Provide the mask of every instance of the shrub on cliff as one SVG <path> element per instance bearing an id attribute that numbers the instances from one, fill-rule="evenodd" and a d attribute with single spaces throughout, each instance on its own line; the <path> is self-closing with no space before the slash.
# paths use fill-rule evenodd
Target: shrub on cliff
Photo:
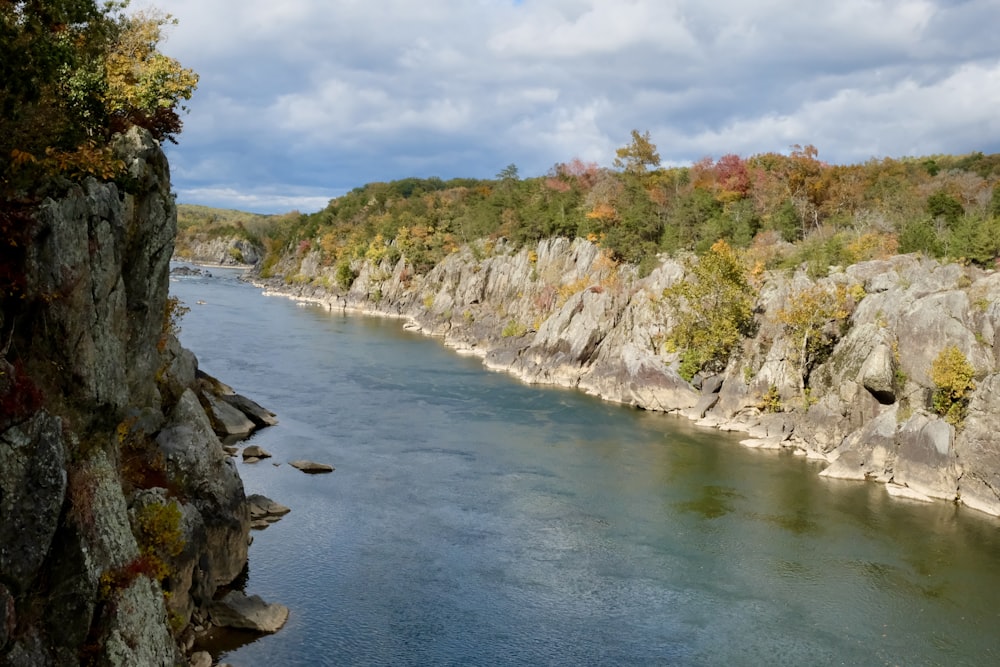
<path id="1" fill-rule="evenodd" d="M 960 425 L 964 419 L 971 392 L 975 389 L 974 377 L 975 369 L 960 350 L 955 345 L 943 348 L 931 364 L 930 375 L 936 387 L 933 397 L 933 409 L 948 422 L 956 426 Z"/>
<path id="2" fill-rule="evenodd" d="M 804 391 L 810 372 L 825 360 L 849 324 L 849 318 L 858 302 L 865 296 L 862 285 L 854 285 L 849 289 L 843 285 L 830 286 L 817 284 L 790 295 L 787 304 L 778 311 L 777 318 L 784 328 L 792 343 L 792 362 L 798 366 L 800 373 L 800 390 Z"/>
<path id="3" fill-rule="evenodd" d="M 741 256 L 724 241 L 720 239 L 699 260 L 688 263 L 687 277 L 664 290 L 664 296 L 675 323 L 667 339 L 667 347 L 681 351 L 680 376 L 689 381 L 701 370 L 719 371 L 724 368 L 732 351 L 742 338 L 750 334 L 753 324 L 753 309 L 757 294 L 749 279 L 749 273 Z"/>
<path id="4" fill-rule="evenodd" d="M 342 290 L 349 290 L 354 281 L 357 277 L 357 273 L 353 270 L 349 261 L 347 260 L 343 260 L 337 265 L 335 276 L 337 284 Z"/>

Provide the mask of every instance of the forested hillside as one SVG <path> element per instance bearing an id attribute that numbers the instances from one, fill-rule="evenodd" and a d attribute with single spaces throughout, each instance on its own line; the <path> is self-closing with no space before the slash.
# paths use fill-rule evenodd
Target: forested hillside
<path id="1" fill-rule="evenodd" d="M 765 268 L 809 264 L 815 274 L 829 267 L 912 252 L 988 266 L 1000 252 L 1000 154 L 872 159 L 862 164 L 836 165 L 822 161 L 816 148 L 795 146 L 787 154 L 731 155 L 704 159 L 691 166 L 664 168 L 648 134 L 633 133 L 631 143 L 618 150 L 614 170 L 578 160 L 557 164 L 544 176 L 520 179 L 516 165 L 507 166 L 493 179 L 409 179 L 367 184 L 331 201 L 326 208 L 312 215 L 289 214 L 273 219 L 270 227 L 242 234 L 259 240 L 267 251 L 262 270 L 266 277 L 281 254 L 319 250 L 325 264 L 347 267 L 353 259 L 405 258 L 417 273 L 424 272 L 462 244 L 478 239 L 506 239 L 519 246 L 554 236 L 589 238 L 609 250 L 613 260 L 638 264 L 644 274 L 655 265 L 656 253 L 689 250 L 702 253 L 720 238 L 737 248 L 750 248 Z M 350 277 L 346 267 L 340 273 L 346 282 Z"/>

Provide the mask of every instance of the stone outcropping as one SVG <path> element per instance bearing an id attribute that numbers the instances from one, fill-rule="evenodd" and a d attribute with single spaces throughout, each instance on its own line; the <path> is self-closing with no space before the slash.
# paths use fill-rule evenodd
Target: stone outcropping
<path id="1" fill-rule="evenodd" d="M 247 239 L 236 237 L 213 237 L 195 234 L 186 236 L 182 244 L 178 244 L 175 254 L 177 258 L 201 264 L 238 267 L 252 266 L 258 264 L 263 256 L 263 250 L 258 246 Z"/>
<path id="2" fill-rule="evenodd" d="M 289 615 L 289 609 L 283 605 L 274 603 L 270 604 L 265 602 L 258 596 L 248 596 L 238 591 L 231 591 L 219 600 L 213 603 L 210 610 L 212 620 L 217 626 L 247 630 L 267 634 L 274 633 L 284 625 Z"/>
<path id="3" fill-rule="evenodd" d="M 683 278 L 684 264 L 665 258 L 649 276 L 639 278 L 635 267 L 613 263 L 598 247 L 584 240 L 550 239 L 515 252 L 502 242 L 463 248 L 420 277 L 401 259 L 396 265 L 356 261 L 352 267 L 358 276 L 347 291 L 337 290 L 334 269 L 322 266 L 317 254 L 289 255 L 274 267 L 289 279 L 257 280 L 266 290 L 339 310 L 403 318 L 408 328 L 436 336 L 460 352 L 479 355 L 488 368 L 512 373 L 526 382 L 574 387 L 606 399 L 646 409 L 680 413 L 707 426 L 748 433 L 747 446 L 790 449 L 830 463 L 824 475 L 894 484 L 909 496 L 948 499 L 993 514 L 1000 514 L 1000 441 L 994 428 L 1000 417 L 1000 353 L 996 339 L 1000 326 L 1000 274 L 908 255 L 831 270 L 827 278 L 812 280 L 804 271 L 764 275 L 756 307 L 756 332 L 733 356 L 725 372 L 688 383 L 678 375 L 679 357 L 666 351 L 664 341 L 674 324 L 662 298 L 664 288 Z M 826 332 L 830 345 L 827 355 L 804 374 L 795 346 L 777 314 L 807 288 L 825 287 L 830 293 L 838 287 L 851 296 L 850 311 L 840 325 Z M 975 387 L 961 429 L 945 421 L 930 409 L 934 385 L 928 372 L 934 359 L 945 345 L 956 345 L 976 369 Z"/>
<path id="4" fill-rule="evenodd" d="M 243 485 L 231 460 L 225 454 L 205 405 L 241 403 L 209 390 L 198 376 L 196 358 L 181 347 L 169 328 L 168 273 L 177 225 L 167 162 L 157 143 L 145 131 L 133 130 L 118 140 L 116 150 L 128 169 L 120 185 L 91 179 L 68 185 L 38 207 L 26 256 L 24 296 L 14 305 L 7 299 L 0 320 L 4 343 L 0 367 L 0 565 L 0 665 L 176 665 L 185 659 L 180 648 L 193 616 L 205 614 L 218 588 L 233 581 L 245 567 L 250 521 Z"/>

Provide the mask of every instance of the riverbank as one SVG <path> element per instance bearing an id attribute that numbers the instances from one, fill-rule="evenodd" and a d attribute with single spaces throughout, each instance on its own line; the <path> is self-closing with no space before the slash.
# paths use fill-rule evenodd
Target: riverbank
<path id="1" fill-rule="evenodd" d="M 790 451 L 828 463 L 823 476 L 875 482 L 910 498 L 956 502 L 1000 516 L 1000 446 L 990 425 L 1000 418 L 1000 382 L 994 339 L 1000 328 L 1000 277 L 994 272 L 907 255 L 835 269 L 819 280 L 803 272 L 762 274 L 755 306 L 755 333 L 743 341 L 722 373 L 685 382 L 678 373 L 680 354 L 668 352 L 663 344 L 675 322 L 663 303 L 663 291 L 685 276 L 685 265 L 666 257 L 648 276 L 639 277 L 635 267 L 611 263 L 599 247 L 584 240 L 551 239 L 515 252 L 498 243 L 487 256 L 466 246 L 420 277 L 402 260 L 395 265 L 358 262 L 349 290 L 337 289 L 333 271 L 308 254 L 276 265 L 277 278 L 250 277 L 264 291 L 334 310 L 403 319 L 407 328 L 438 338 L 456 351 L 480 357 L 487 368 L 512 374 L 527 383 L 571 387 L 611 401 L 644 409 L 681 414 L 704 426 L 745 433 L 744 446 Z M 795 330 L 785 321 L 790 304 L 817 293 L 843 296 L 839 318 L 826 323 L 829 348 L 821 362 L 809 369 L 808 392 L 803 393 L 803 372 Z M 957 347 L 975 370 L 975 389 L 970 392 L 966 416 L 960 425 L 947 422 L 931 408 L 935 385 L 930 372 L 935 358 L 948 344 Z"/>

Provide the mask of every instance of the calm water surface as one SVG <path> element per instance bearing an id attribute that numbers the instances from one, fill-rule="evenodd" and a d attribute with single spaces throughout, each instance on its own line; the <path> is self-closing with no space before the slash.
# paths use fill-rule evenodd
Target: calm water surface
<path id="1" fill-rule="evenodd" d="M 479 360 L 458 356 L 437 341 L 403 331 L 398 321 L 332 314 L 261 294 L 230 271 L 212 269 L 212 277 L 175 278 L 170 289 L 192 309 L 182 321 L 182 342 L 199 356 L 201 367 L 279 414 L 281 423 L 254 436 L 275 458 L 255 465 L 238 464 L 248 493 L 262 493 L 294 509 L 282 521 L 254 534 L 247 591 L 291 607 L 289 623 L 278 633 L 222 653 L 225 660 L 242 667 L 318 665 L 1000 665 L 1000 533 L 998 520 L 943 503 L 927 505 L 890 500 L 881 486 L 821 479 L 816 464 L 792 456 L 747 450 L 725 433 L 701 430 L 678 418 L 628 409 L 565 390 L 530 387 L 482 369 Z M 330 475 L 307 476 L 284 463 L 299 458 L 328 462 L 338 469 Z"/>

